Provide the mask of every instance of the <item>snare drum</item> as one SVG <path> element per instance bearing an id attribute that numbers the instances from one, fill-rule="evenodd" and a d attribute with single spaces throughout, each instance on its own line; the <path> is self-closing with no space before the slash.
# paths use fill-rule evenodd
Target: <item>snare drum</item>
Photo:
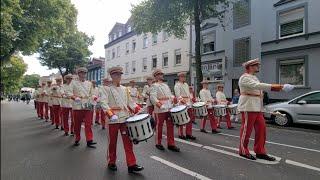
<path id="1" fill-rule="evenodd" d="M 86 110 L 93 110 L 94 109 L 94 105 L 90 103 L 82 103 L 82 108 Z"/>
<path id="2" fill-rule="evenodd" d="M 214 114 L 217 118 L 218 117 L 226 116 L 226 105 L 215 105 L 213 106 L 214 110 Z"/>
<path id="3" fill-rule="evenodd" d="M 231 115 L 237 115 L 238 114 L 237 109 L 237 104 L 231 104 L 233 105 L 228 105 L 227 109 L 228 109 Z"/>
<path id="4" fill-rule="evenodd" d="M 194 110 L 196 118 L 197 117 L 204 117 L 208 115 L 208 112 L 206 107 L 206 103 L 204 102 L 197 102 L 192 105 L 192 106 Z"/>
<path id="5" fill-rule="evenodd" d="M 128 118 L 126 121 L 128 132 L 129 137 L 134 144 L 137 144 L 142 141 L 145 141 L 153 136 L 153 131 L 151 123 L 151 118 L 149 114 L 140 114 Z"/>
<path id="6" fill-rule="evenodd" d="M 179 126 L 187 124 L 189 121 L 190 123 L 190 118 L 187 111 L 187 106 L 183 105 L 178 105 L 180 106 L 177 106 L 171 109 L 170 112 L 172 119 L 174 124 Z"/>

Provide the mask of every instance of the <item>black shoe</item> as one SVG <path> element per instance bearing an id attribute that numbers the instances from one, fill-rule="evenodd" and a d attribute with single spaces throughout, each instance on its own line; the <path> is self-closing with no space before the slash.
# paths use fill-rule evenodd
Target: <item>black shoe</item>
<path id="1" fill-rule="evenodd" d="M 64 132 L 66 133 L 63 135 L 68 136 L 69 135 L 68 132 Z"/>
<path id="2" fill-rule="evenodd" d="M 212 134 L 216 134 L 220 133 L 220 131 L 214 130 L 212 130 Z"/>
<path id="3" fill-rule="evenodd" d="M 248 159 L 252 160 L 256 160 L 256 159 L 253 155 L 249 154 L 243 155 L 244 154 L 240 154 L 240 156 L 245 158 Z"/>
<path id="4" fill-rule="evenodd" d="M 60 128 L 63 132 L 64 128 L 63 127 Z"/>
<path id="5" fill-rule="evenodd" d="M 71 136 L 74 136 L 74 132 L 71 132 Z"/>
<path id="6" fill-rule="evenodd" d="M 186 136 L 178 136 L 178 138 L 185 140 L 186 140 Z"/>
<path id="7" fill-rule="evenodd" d="M 114 164 L 108 164 L 108 169 L 112 171 L 117 171 L 117 166 Z"/>
<path id="8" fill-rule="evenodd" d="M 87 141 L 87 144 L 93 145 L 97 144 L 97 143 L 91 140 L 92 141 Z"/>
<path id="9" fill-rule="evenodd" d="M 256 154 L 256 158 L 261 159 L 263 159 L 269 161 L 276 161 L 276 158 L 270 156 L 266 154 Z"/>
<path id="10" fill-rule="evenodd" d="M 102 127 L 102 130 L 105 130 L 105 127 Z"/>
<path id="11" fill-rule="evenodd" d="M 219 129 L 224 129 L 220 126 L 216 127 Z"/>
<path id="12" fill-rule="evenodd" d="M 132 165 L 134 166 L 129 166 L 128 169 L 129 174 L 130 173 L 142 171 L 144 168 L 142 166 L 136 165 Z"/>
<path id="13" fill-rule="evenodd" d="M 208 132 L 204 129 L 201 129 L 200 132 L 206 133 Z"/>
<path id="14" fill-rule="evenodd" d="M 175 146 L 168 146 L 168 149 L 175 152 L 180 152 L 180 148 L 179 148 Z"/>
<path id="15" fill-rule="evenodd" d="M 59 129 L 58 125 L 57 127 L 56 125 L 55 129 Z"/>
<path id="16" fill-rule="evenodd" d="M 75 141 L 74 146 L 79 146 L 80 145 L 79 141 Z"/>
<path id="17" fill-rule="evenodd" d="M 51 125 L 54 125 L 54 123 L 51 123 Z"/>
<path id="18" fill-rule="evenodd" d="M 164 151 L 166 149 L 162 146 L 164 145 L 158 144 L 156 145 L 155 145 L 157 149 Z"/>
<path id="19" fill-rule="evenodd" d="M 186 139 L 195 140 L 196 140 L 196 137 L 195 137 L 191 135 L 186 135 Z"/>
<path id="20" fill-rule="evenodd" d="M 95 124 L 99 125 L 101 124 L 97 121 L 95 121 Z"/>
<path id="21" fill-rule="evenodd" d="M 197 123 L 194 121 L 191 122 L 196 125 Z"/>
<path id="22" fill-rule="evenodd" d="M 236 127 L 231 127 L 233 126 L 229 127 L 227 128 L 229 129 L 234 129 Z"/>

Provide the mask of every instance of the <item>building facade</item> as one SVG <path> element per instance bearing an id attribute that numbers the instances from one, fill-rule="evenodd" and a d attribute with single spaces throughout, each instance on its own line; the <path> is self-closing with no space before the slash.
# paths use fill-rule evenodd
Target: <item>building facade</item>
<path id="1" fill-rule="evenodd" d="M 186 26 L 187 34 L 182 40 L 169 35 L 163 31 L 157 34 L 150 34 L 152 33 L 137 35 L 132 29 L 132 24 L 130 18 L 126 24 L 116 23 L 109 34 L 109 43 L 105 44 L 106 62 L 106 69 L 113 66 L 121 66 L 124 70 L 123 79 L 122 83 L 126 84 L 131 80 L 135 80 L 139 86 L 146 82 L 145 76 L 153 74 L 152 73 L 155 68 L 161 68 L 165 74 L 165 79 L 171 89 L 177 79 L 177 73 L 184 71 L 189 72 L 190 58 L 190 50 L 189 25 L 187 28 Z"/>
<path id="2" fill-rule="evenodd" d="M 87 75 L 87 79 L 91 81 L 93 80 L 96 81 L 97 85 L 101 85 L 102 84 L 102 80 L 105 76 L 105 59 L 102 57 L 98 58 L 92 58 L 88 64 L 87 67 L 88 70 Z"/>
<path id="3" fill-rule="evenodd" d="M 320 8 L 320 1 L 316 0 L 236 0 L 225 13 L 225 18 L 221 21 L 217 19 L 208 19 L 203 22 L 202 27 L 202 65 L 204 75 L 211 83 L 211 91 L 215 91 L 214 85 L 218 82 L 224 83 L 227 97 L 231 98 L 233 90 L 238 88 L 238 79 L 243 73 L 242 63 L 250 59 L 256 58 L 260 58 L 262 63 L 261 67 L 261 71 L 258 76 L 263 81 L 269 83 L 290 83 L 298 87 L 290 93 L 269 93 L 270 99 L 289 99 L 301 94 L 314 90 L 320 90 L 319 72 L 320 64 L 319 58 L 320 56 L 320 24 L 317 18 L 320 17 L 319 6 Z M 191 75 L 195 75 L 193 67 Z M 192 78 L 194 82 L 196 78 Z"/>

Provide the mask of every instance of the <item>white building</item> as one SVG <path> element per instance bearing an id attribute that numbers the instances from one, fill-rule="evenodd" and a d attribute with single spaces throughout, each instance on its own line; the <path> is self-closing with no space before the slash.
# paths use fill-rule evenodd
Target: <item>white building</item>
<path id="1" fill-rule="evenodd" d="M 170 87 L 171 89 L 177 79 L 177 73 L 183 71 L 189 72 L 190 59 L 189 55 L 190 51 L 189 25 L 186 29 L 187 31 L 185 38 L 179 39 L 169 35 L 165 32 L 161 32 L 157 34 L 150 34 L 152 33 L 138 35 L 131 29 L 132 25 L 129 18 L 127 24 L 116 23 L 109 34 L 109 43 L 105 44 L 106 61 L 105 65 L 107 70 L 109 67 L 120 66 L 124 69 L 123 79 L 122 83 L 126 84 L 131 80 L 135 80 L 139 84 L 146 82 L 145 77 L 152 74 L 153 70 L 156 68 L 162 69 L 165 74 L 165 79 Z"/>

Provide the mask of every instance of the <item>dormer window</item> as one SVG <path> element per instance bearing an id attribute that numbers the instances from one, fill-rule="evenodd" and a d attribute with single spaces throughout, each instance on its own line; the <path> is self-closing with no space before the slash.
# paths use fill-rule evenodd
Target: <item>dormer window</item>
<path id="1" fill-rule="evenodd" d="M 127 28 L 127 33 L 131 32 L 131 30 L 132 30 L 130 25 L 128 25 Z"/>
<path id="2" fill-rule="evenodd" d="M 122 31 L 119 31 L 118 33 L 118 37 L 121 37 L 122 35 Z"/>
<path id="3" fill-rule="evenodd" d="M 113 39 L 114 41 L 117 37 L 115 36 L 117 36 L 115 32 L 113 35 Z"/>

